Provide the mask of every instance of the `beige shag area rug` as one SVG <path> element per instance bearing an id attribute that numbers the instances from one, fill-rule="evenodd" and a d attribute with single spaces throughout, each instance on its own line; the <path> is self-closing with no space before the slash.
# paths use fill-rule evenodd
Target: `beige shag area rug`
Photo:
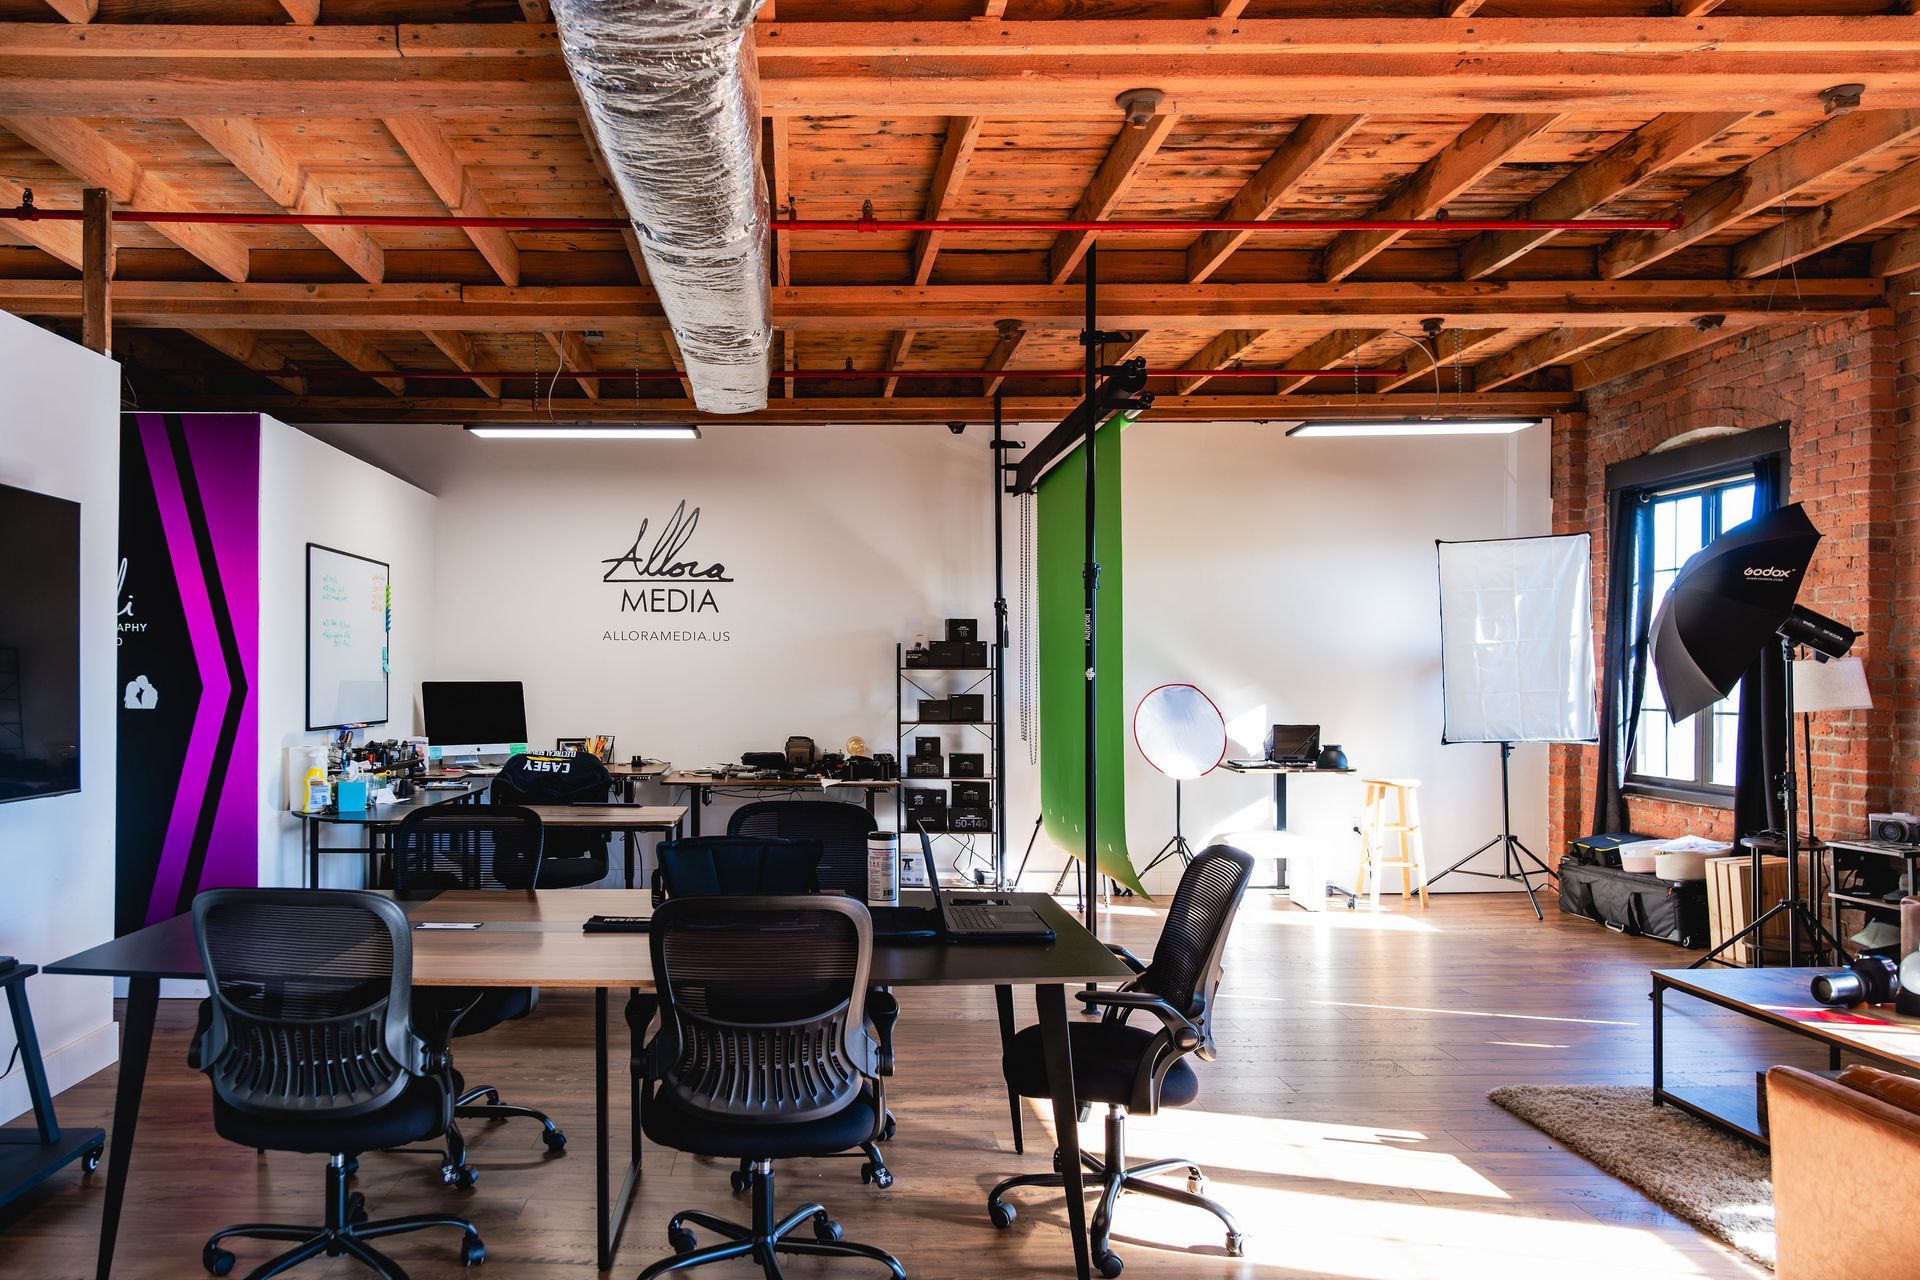
<path id="1" fill-rule="evenodd" d="M 1635 1187 L 1665 1209 L 1770 1269 L 1775 1264 L 1775 1241 L 1769 1155 L 1676 1108 L 1654 1105 L 1650 1088 L 1622 1086 L 1521 1086 L 1496 1088 L 1488 1093 L 1489 1100 L 1545 1133 L 1610 1174 Z"/>

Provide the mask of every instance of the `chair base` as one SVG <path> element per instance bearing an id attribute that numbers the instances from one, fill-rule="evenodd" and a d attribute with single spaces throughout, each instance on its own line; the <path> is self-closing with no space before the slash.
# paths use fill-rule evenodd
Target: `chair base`
<path id="1" fill-rule="evenodd" d="M 1082 1192 L 1101 1196 L 1089 1228 L 1094 1264 L 1104 1277 L 1120 1276 L 1124 1263 L 1109 1247 L 1118 1197 L 1129 1192 L 1144 1194 L 1206 1210 L 1216 1216 L 1227 1229 L 1226 1250 L 1229 1256 L 1243 1256 L 1246 1238 L 1230 1211 L 1202 1194 L 1207 1179 L 1199 1164 L 1186 1158 L 1161 1159 L 1130 1167 L 1125 1164 L 1125 1109 L 1110 1105 L 1106 1121 L 1106 1152 L 1103 1160 L 1082 1151 L 1081 1160 L 1092 1177 L 1085 1182 Z M 988 1217 L 997 1228 L 1009 1228 L 1017 1215 L 1013 1207 L 1002 1199 L 1007 1191 L 1022 1187 L 1064 1188 L 1065 1178 L 1059 1170 L 1060 1154 L 1056 1148 L 1054 1173 L 1021 1175 L 1002 1180 L 987 1194 Z M 1148 1178 L 1181 1169 L 1188 1171 L 1188 1187 L 1184 1190 L 1152 1182 Z"/>
<path id="2" fill-rule="evenodd" d="M 268 1280 L 316 1257 L 352 1257 L 385 1280 L 407 1280 L 403 1267 L 370 1245 L 373 1240 L 435 1227 L 456 1228 L 463 1233 L 461 1258 L 466 1267 L 485 1261 L 485 1248 L 471 1221 L 439 1215 L 418 1215 L 369 1221 L 362 1194 L 346 1190 L 350 1157 L 339 1153 L 330 1159 L 326 1174 L 327 1222 L 320 1226 L 265 1223 L 247 1223 L 225 1228 L 210 1237 L 203 1248 L 202 1263 L 211 1276 L 229 1276 L 236 1257 L 221 1244 L 230 1238 L 294 1242 L 292 1247 L 249 1272 L 245 1280 Z"/>
<path id="3" fill-rule="evenodd" d="M 895 1258 L 876 1247 L 840 1239 L 840 1228 L 821 1205 L 808 1203 L 775 1220 L 772 1162 L 763 1160 L 749 1162 L 748 1174 L 753 1206 L 753 1226 L 734 1223 L 698 1210 L 684 1210 L 671 1220 L 667 1237 L 676 1254 L 653 1263 L 640 1273 L 639 1280 L 646 1280 L 733 1258 L 750 1258 L 760 1266 L 767 1280 L 784 1280 L 777 1254 L 864 1258 L 885 1265 L 895 1280 L 905 1280 L 905 1270 Z M 722 1236 L 725 1242 L 700 1248 L 689 1223 Z M 811 1222 L 813 1240 L 789 1238 L 800 1226 Z"/>
<path id="4" fill-rule="evenodd" d="M 456 1100 L 454 1110 L 455 1123 L 447 1129 L 447 1156 L 439 1171 L 444 1184 L 471 1189 L 478 1180 L 478 1171 L 467 1161 L 465 1140 L 456 1122 L 462 1119 L 478 1119 L 499 1122 L 512 1118 L 530 1118 L 542 1124 L 542 1139 L 549 1157 L 561 1156 L 566 1150 L 567 1136 L 548 1115 L 538 1109 L 502 1103 L 497 1088 L 481 1085 L 469 1089 Z"/>

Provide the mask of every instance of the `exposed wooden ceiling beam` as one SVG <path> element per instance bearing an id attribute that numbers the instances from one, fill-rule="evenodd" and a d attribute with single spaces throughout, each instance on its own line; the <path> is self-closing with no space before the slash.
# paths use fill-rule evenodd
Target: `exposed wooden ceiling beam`
<path id="1" fill-rule="evenodd" d="M 291 153 L 267 134 L 257 121 L 237 117 L 187 116 L 184 121 L 281 209 L 289 212 L 334 215 L 344 212 L 337 202 Z M 385 275 L 383 252 L 363 227 L 314 224 L 306 229 L 368 283 L 380 283 Z"/>
<path id="2" fill-rule="evenodd" d="M 1662 329 L 1580 361 L 1572 367 L 1572 386 L 1578 392 L 1648 368 L 1665 365 L 1680 357 L 1725 341 L 1737 331 L 1709 324 L 1700 327 L 1686 326 Z M 1803 327 L 1810 321 L 1803 319 L 1783 318 L 1778 327 L 1790 330 Z M 1777 326 L 1752 326 L 1756 328 L 1772 328 Z"/>
<path id="3" fill-rule="evenodd" d="M 1718 8 L 1724 0 L 1671 0 L 1671 11 L 1675 16 L 1691 18 L 1702 17 Z"/>
<path id="4" fill-rule="evenodd" d="M 279 0 L 280 4 L 293 24 L 311 26 L 318 22 L 323 0 Z"/>
<path id="5" fill-rule="evenodd" d="M 1369 343 L 1380 337 L 1384 331 L 1376 329 L 1341 329 L 1327 334 L 1287 361 L 1289 365 L 1304 369 L 1332 369 Z M 1318 379 L 1307 376 L 1280 379 L 1276 387 L 1276 395 L 1290 395 Z"/>
<path id="6" fill-rule="evenodd" d="M 1219 328 L 1227 325 L 1324 333 L 1329 327 L 1411 328 L 1430 315 L 1467 328 L 1610 323 L 1626 327 L 1682 325 L 1698 314 L 1726 314 L 1730 324 L 1765 322 L 1769 316 L 1848 314 L 1884 305 L 1884 283 L 1876 277 L 1852 279 L 1803 278 L 1790 292 L 1764 280 L 1447 281 L 1262 284 L 1116 284 L 1102 288 L 1101 323 L 1118 329 Z M 498 331 L 527 333 L 580 328 L 662 329 L 667 325 L 651 290 L 632 286 L 505 287 L 440 284 L 236 284 L 123 279 L 116 281 L 116 320 L 136 326 Z M 1070 285 L 946 286 L 797 286 L 775 292 L 772 317 L 778 327 L 813 332 L 868 332 L 890 328 L 991 331 L 1003 317 L 1018 325 L 1076 332 L 1084 321 L 1081 290 Z M 32 315 L 77 315 L 77 281 L 0 279 L 0 309 Z"/>
<path id="7" fill-rule="evenodd" d="M 1881 240 L 1872 251 L 1871 268 L 1876 275 L 1889 276 L 1920 270 L 1920 228 L 1913 228 Z"/>
<path id="8" fill-rule="evenodd" d="M 1069 217 L 1076 222 L 1108 218 L 1127 195 L 1177 123 L 1178 115 L 1166 112 L 1154 115 L 1141 125 L 1124 124 Z M 1070 278 L 1092 242 L 1093 232 L 1068 231 L 1057 234 L 1049 255 L 1049 280 L 1058 285 Z"/>
<path id="9" fill-rule="evenodd" d="M 107 139 L 88 123 L 78 119 L 4 117 L 0 123 L 87 185 L 105 188 L 117 205 L 170 210 L 191 210 L 197 206 L 182 189 L 148 171 L 137 157 Z M 225 227 L 201 224 L 156 224 L 154 229 L 231 282 L 248 279 L 249 257 L 245 242 Z"/>
<path id="10" fill-rule="evenodd" d="M 1580 218 L 1629 192 L 1665 168 L 1672 166 L 1750 115 L 1743 112 L 1708 112 L 1704 113 L 1668 113 L 1657 117 L 1522 206 L 1513 216 L 1520 219 L 1565 220 Z M 1459 254 L 1462 279 L 1480 279 L 1501 269 L 1558 234 L 1550 229 L 1484 232 L 1464 246 Z"/>
<path id="11" fill-rule="evenodd" d="M 43 251 L 74 270 L 83 270 L 82 232 L 80 222 L 56 221 L 8 221 L 3 226 L 6 234 Z M 27 188 L 11 179 L 0 177 L 0 205 L 16 207 L 23 203 Z"/>
<path id="12" fill-rule="evenodd" d="M 1920 110 L 1863 110 L 1832 117 L 1806 133 L 1747 164 L 1744 168 L 1690 194 L 1672 211 L 1682 219 L 1682 226 L 1670 231 L 1624 233 L 1608 241 L 1597 258 L 1601 275 L 1622 278 L 1770 207 L 1829 174 L 1855 164 L 1920 132 Z"/>
<path id="13" fill-rule="evenodd" d="M 377 372 L 394 370 L 396 366 L 384 355 L 375 349 L 368 335 L 356 332 L 319 330 L 311 331 L 309 335 L 331 351 L 349 366 L 357 370 Z M 373 378 L 374 383 L 397 396 L 404 396 L 406 392 L 404 378 Z"/>
<path id="14" fill-rule="evenodd" d="M 1337 151 L 1365 119 L 1358 115 L 1316 115 L 1305 117 L 1273 154 L 1222 209 L 1219 217 L 1231 221 L 1265 219 L 1287 201 L 1301 181 L 1319 164 Z M 1252 233 L 1227 231 L 1211 231 L 1201 234 L 1187 250 L 1187 279 L 1193 283 L 1205 282 Z"/>
<path id="15" fill-rule="evenodd" d="M 427 337 L 457 369 L 476 375 L 472 380 L 481 391 L 492 398 L 499 398 L 502 394 L 503 383 L 501 378 L 482 376 L 497 366 L 476 347 L 470 336 L 462 332 L 433 330 L 426 333 Z"/>
<path id="16" fill-rule="evenodd" d="M 230 359 L 269 379 L 294 395 L 305 396 L 309 393 L 307 379 L 289 371 L 291 362 L 261 334 L 251 330 L 193 329 L 183 331 Z"/>
<path id="17" fill-rule="evenodd" d="M 1492 391 L 1540 369 L 1563 362 L 1615 338 L 1625 331 L 1621 326 L 1595 328 L 1561 328 L 1528 340 L 1474 367 L 1470 374 L 1475 392 Z"/>
<path id="18" fill-rule="evenodd" d="M 990 20 L 998 20 L 1004 18 L 1008 0 L 981 0 L 981 10 L 979 17 Z"/>
<path id="19" fill-rule="evenodd" d="M 783 368 L 790 372 L 798 368 L 798 336 L 793 330 L 781 330 L 781 355 Z M 780 379 L 780 393 L 782 398 L 790 399 L 795 398 L 797 387 L 794 379 Z"/>
<path id="20" fill-rule="evenodd" d="M 1800 213 L 1737 245 L 1733 254 L 1733 274 L 1745 278 L 1762 276 L 1827 248 L 1868 235 L 1882 226 L 1920 211 L 1920 161 L 1891 172 L 1839 196 L 1825 204 Z"/>
<path id="21" fill-rule="evenodd" d="M 1427 161 L 1391 196 L 1376 206 L 1372 215 L 1387 219 L 1429 218 L 1492 171 L 1516 148 L 1553 126 L 1561 118 L 1556 114 L 1485 115 L 1468 126 L 1457 139 Z M 1407 233 L 1389 230 L 1343 231 L 1329 246 L 1325 255 L 1325 279 L 1335 283 L 1348 277 Z"/>
<path id="22" fill-rule="evenodd" d="M 1485 0 L 1442 0 L 1443 14 L 1449 18 L 1463 18 L 1470 17 L 1476 14 L 1484 4 Z"/>
<path id="23" fill-rule="evenodd" d="M 1015 321 L 1003 320 L 997 324 L 999 336 L 984 366 L 985 381 L 983 387 L 983 394 L 989 396 L 998 391 L 1009 375 L 1006 371 L 1026 336 L 1026 330 Z"/>
<path id="24" fill-rule="evenodd" d="M 46 0 L 47 5 L 69 23 L 83 24 L 92 22 L 97 15 L 98 4 L 99 0 Z"/>
<path id="25" fill-rule="evenodd" d="M 546 0 L 517 0 L 525 21 L 532 23 L 549 23 L 552 19 L 550 7 Z M 773 0 L 767 0 L 762 11 L 771 11 L 774 7 Z"/>
<path id="26" fill-rule="evenodd" d="M 1217 369 L 1226 367 L 1241 359 L 1248 350 L 1266 336 L 1267 330 L 1234 329 L 1221 332 L 1208 341 L 1194 357 L 1184 362 L 1188 367 L 1203 369 Z M 1209 380 L 1209 376 L 1199 375 L 1182 380 L 1178 385 L 1178 395 L 1190 395 Z"/>
<path id="27" fill-rule="evenodd" d="M 455 152 L 441 125 L 431 117 L 417 116 L 386 117 L 383 123 L 449 213 L 472 217 L 493 217 L 493 208 Z M 519 251 L 509 232 L 500 228 L 466 227 L 463 232 L 505 285 L 518 285 L 521 272 Z"/>
<path id="28" fill-rule="evenodd" d="M 591 348 L 580 333 L 569 330 L 555 331 L 549 330 L 544 332 L 545 339 L 562 361 L 561 370 L 594 371 L 596 367 Z M 590 399 L 598 399 L 601 395 L 600 379 L 591 378 L 575 379 L 583 394 Z"/>
<path id="29" fill-rule="evenodd" d="M 1250 0 L 1213 0 L 1215 17 L 1228 20 L 1235 20 L 1241 18 Z"/>
<path id="30" fill-rule="evenodd" d="M 1472 329 L 1447 328 L 1439 336 L 1431 362 L 1425 348 L 1410 350 L 1401 362 L 1402 374 L 1397 378 L 1382 380 L 1376 389 L 1381 395 L 1410 386 L 1421 391 L 1438 392 L 1456 379 L 1443 373 L 1439 382 L 1435 383 L 1435 371 L 1456 368 L 1469 362 L 1472 357 L 1507 331 L 1498 328 Z M 1463 374 L 1458 380 L 1458 386 L 1464 388 L 1466 381 Z"/>
<path id="31" fill-rule="evenodd" d="M 633 226 L 609 164 L 594 132 L 591 122 L 584 113 L 578 113 L 575 118 L 581 136 L 597 171 L 605 185 L 613 212 L 617 216 L 629 219 L 629 224 L 621 229 L 622 241 L 635 272 L 637 281 L 644 285 L 649 282 L 650 277 L 638 236 Z"/>
<path id="32" fill-rule="evenodd" d="M 891 114 L 1110 117 L 1115 93 L 1138 85 L 1143 64 L 1168 97 L 1167 110 L 1190 115 L 1243 116 L 1268 111 L 1275 84 L 1285 84 L 1288 103 L 1309 112 L 1649 111 L 1812 108 L 1834 83 L 1860 82 L 1877 106 L 1920 107 L 1920 19 L 1904 15 L 1642 17 L 1409 18 L 1392 14 L 1375 18 L 1006 22 L 770 23 L 756 29 L 763 108 L 773 114 Z M 0 83 L 0 113 L 149 117 L 197 114 L 295 116 L 323 102 L 344 102 L 370 114 L 517 110 L 573 114 L 579 107 L 550 24 L 518 23 L 280 26 L 12 23 Z"/>
<path id="33" fill-rule="evenodd" d="M 775 116 L 768 124 L 770 135 L 769 178 L 771 187 L 770 200 L 777 217 L 779 211 L 790 206 L 793 198 L 791 188 L 790 130 L 788 120 Z M 775 286 L 783 287 L 792 283 L 792 254 L 791 237 L 779 233 L 776 222 L 772 249 Z"/>
<path id="34" fill-rule="evenodd" d="M 923 215 L 927 219 L 943 218 L 949 213 L 972 159 L 984 120 L 977 116 L 950 118 L 940 156 L 936 163 Z M 923 286 L 929 282 L 941 238 L 939 231 L 924 231 L 917 238 L 913 254 L 913 284 Z M 911 349 L 914 339 L 914 330 L 897 330 L 890 337 L 886 368 L 898 368 Z M 887 378 L 883 386 L 883 396 L 892 396 L 897 388 L 898 378 Z M 772 126 L 778 130 L 782 122 L 776 118 Z"/>
<path id="35" fill-rule="evenodd" d="M 685 375 L 686 363 L 683 352 L 672 329 L 668 327 L 660 330 L 659 335 L 667 352 L 669 360 L 676 372 Z M 684 395 L 692 396 L 690 381 L 683 375 L 678 381 Z"/>

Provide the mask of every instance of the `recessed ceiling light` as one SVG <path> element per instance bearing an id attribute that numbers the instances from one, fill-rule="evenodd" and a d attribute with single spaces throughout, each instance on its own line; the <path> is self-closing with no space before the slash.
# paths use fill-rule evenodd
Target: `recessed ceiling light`
<path id="1" fill-rule="evenodd" d="M 1318 437 L 1454 436 L 1511 434 L 1539 424 L 1539 419 L 1451 419 L 1366 419 L 1306 421 L 1288 430 L 1287 436 Z"/>

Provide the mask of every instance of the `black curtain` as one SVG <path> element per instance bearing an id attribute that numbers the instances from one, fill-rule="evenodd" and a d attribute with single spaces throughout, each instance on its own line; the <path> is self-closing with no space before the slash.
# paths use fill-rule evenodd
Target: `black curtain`
<path id="1" fill-rule="evenodd" d="M 1631 759 L 1645 687 L 1650 623 L 1651 575 L 1633 572 L 1632 565 L 1645 547 L 1641 532 L 1646 508 L 1637 489 L 1619 488 L 1609 491 L 1608 518 L 1609 535 L 1607 624 L 1603 645 L 1602 728 L 1593 832 L 1626 832 L 1629 828 L 1624 792 L 1626 763 Z"/>
<path id="2" fill-rule="evenodd" d="M 1784 718 L 1786 664 L 1781 646 L 1772 640 L 1763 647 L 1742 681 L 1737 733 L 1734 823 L 1736 839 L 1762 831 L 1784 831 L 1784 814 L 1776 782 L 1786 768 L 1786 753 L 1791 747 Z M 1774 456 L 1755 461 L 1755 515 L 1778 508 L 1784 500 L 1785 478 L 1782 458 Z"/>

